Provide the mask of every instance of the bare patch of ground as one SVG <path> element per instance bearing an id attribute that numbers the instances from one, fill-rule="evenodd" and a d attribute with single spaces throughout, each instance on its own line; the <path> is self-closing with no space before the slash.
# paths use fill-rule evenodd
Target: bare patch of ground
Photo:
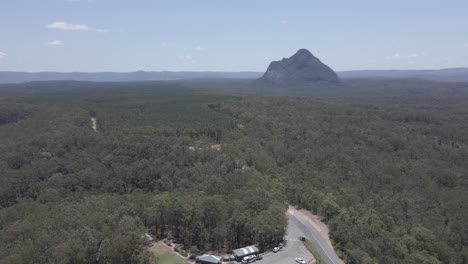
<path id="1" fill-rule="evenodd" d="M 97 119 L 95 117 L 91 117 L 91 126 L 94 131 L 97 132 Z"/>
<path id="2" fill-rule="evenodd" d="M 211 149 L 219 151 L 221 150 L 221 144 L 213 144 L 215 145 L 211 145 Z"/>

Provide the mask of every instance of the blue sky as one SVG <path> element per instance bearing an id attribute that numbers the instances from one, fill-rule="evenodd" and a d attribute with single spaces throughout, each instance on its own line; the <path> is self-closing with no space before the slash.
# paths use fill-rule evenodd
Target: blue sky
<path id="1" fill-rule="evenodd" d="M 0 70 L 31 71 L 134 71 L 138 70 L 243 71 L 264 71 L 271 60 L 277 60 L 291 55 L 300 48 L 306 48 L 335 70 L 380 69 L 432 69 L 454 67 L 468 67 L 468 0 L 394 0 L 390 1 L 368 0 L 291 0 L 287 1 L 264 0 L 90 0 L 0 0 Z"/>

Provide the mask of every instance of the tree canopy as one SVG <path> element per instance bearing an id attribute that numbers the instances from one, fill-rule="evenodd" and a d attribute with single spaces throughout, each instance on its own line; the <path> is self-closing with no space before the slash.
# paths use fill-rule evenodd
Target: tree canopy
<path id="1" fill-rule="evenodd" d="M 333 242 L 348 263 L 468 263 L 468 188 L 468 122 L 466 105 L 462 103 L 466 90 L 456 90 L 458 94 L 435 99 L 440 90 L 425 89 L 426 102 L 419 94 L 396 89 L 360 92 L 361 97 L 338 96 L 332 92 L 323 98 L 268 96 L 232 96 L 190 89 L 190 85 L 158 82 L 129 83 L 41 82 L 0 86 L 0 263 L 158 263 L 144 248 L 143 236 L 147 231 L 157 238 L 170 238 L 194 252 L 213 250 L 222 252 L 255 243 L 263 250 L 282 240 L 287 226 L 286 210 L 288 204 L 298 205 L 320 215 L 330 227 Z M 97 132 L 91 128 L 91 117 L 97 120 Z M 354 80 L 351 86 L 364 83 Z"/>

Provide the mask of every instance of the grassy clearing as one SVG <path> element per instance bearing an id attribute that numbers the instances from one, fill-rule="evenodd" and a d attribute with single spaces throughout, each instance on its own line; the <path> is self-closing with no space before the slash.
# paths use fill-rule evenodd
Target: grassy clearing
<path id="1" fill-rule="evenodd" d="M 304 244 L 308 250 L 312 253 L 316 260 L 316 263 L 319 264 L 326 263 L 318 252 L 309 240 L 305 239 Z"/>
<path id="2" fill-rule="evenodd" d="M 163 245 L 159 243 L 156 243 L 156 244 L 149 248 L 149 251 L 153 253 L 159 261 L 158 264 L 185 264 L 189 263 L 184 259 L 168 248 Z"/>

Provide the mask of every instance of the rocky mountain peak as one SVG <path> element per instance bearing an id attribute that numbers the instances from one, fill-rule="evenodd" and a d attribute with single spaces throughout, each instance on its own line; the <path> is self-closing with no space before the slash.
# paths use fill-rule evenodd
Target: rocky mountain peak
<path id="1" fill-rule="evenodd" d="M 294 55 L 289 58 L 285 58 L 280 61 L 272 61 L 265 74 L 258 80 L 265 82 L 282 85 L 295 84 L 304 84 L 316 82 L 339 82 L 340 80 L 336 73 L 329 67 L 323 63 L 310 52 L 306 49 L 299 49 Z"/>

